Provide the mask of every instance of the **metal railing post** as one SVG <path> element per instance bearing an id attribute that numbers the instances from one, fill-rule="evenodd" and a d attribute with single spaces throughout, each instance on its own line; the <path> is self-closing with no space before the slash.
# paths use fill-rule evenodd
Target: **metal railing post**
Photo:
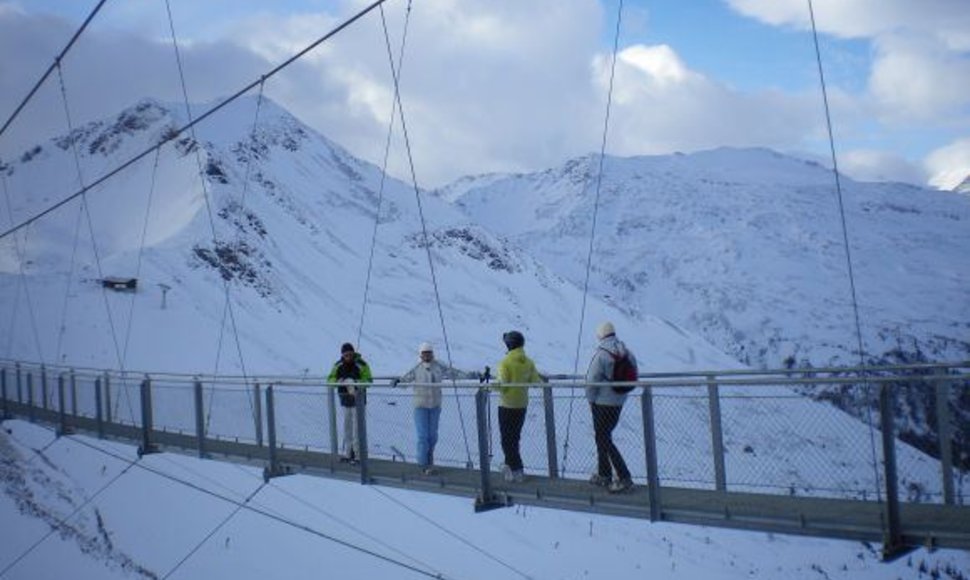
<path id="1" fill-rule="evenodd" d="M 151 433 L 153 429 L 153 416 L 151 386 L 151 379 L 146 375 L 145 379 L 141 382 L 141 400 L 142 422 L 142 444 L 138 450 L 138 455 L 141 456 L 157 452 L 158 448 L 151 440 Z"/>
<path id="2" fill-rule="evenodd" d="M 551 386 L 547 385 L 542 387 L 545 416 L 545 423 L 548 463 L 548 474 L 551 479 L 556 479 L 558 476 L 558 465 L 557 454 L 556 431 L 554 408 L 554 400 Z"/>
<path id="3" fill-rule="evenodd" d="M 194 382 L 194 402 L 196 425 L 198 455 L 201 459 L 206 457 L 205 448 L 205 426 L 203 389 L 201 381 L 196 378 Z"/>
<path id="4" fill-rule="evenodd" d="M 720 491 L 726 491 L 726 480 L 723 437 L 722 419 L 720 405 L 719 389 L 714 375 L 707 375 L 707 386 L 709 402 L 709 412 L 711 429 L 712 451 L 715 473 L 715 490 Z"/>
<path id="5" fill-rule="evenodd" d="M 6 367 L 0 369 L 0 387 L 2 398 L 2 416 L 0 420 L 6 420 L 10 417 L 7 384 L 7 370 Z"/>
<path id="6" fill-rule="evenodd" d="M 355 417 L 357 425 L 357 436 L 358 446 L 357 453 L 361 471 L 360 477 L 362 485 L 369 483 L 369 468 L 366 423 L 367 389 L 359 386 L 356 390 Z"/>
<path id="7" fill-rule="evenodd" d="M 651 521 L 657 521 L 661 519 L 661 496 L 656 439 L 656 427 L 651 386 L 645 385 L 641 394 L 641 411 L 643 423 L 643 431 L 648 491 L 648 497 Z"/>
<path id="8" fill-rule="evenodd" d="M 94 391 L 95 399 L 96 417 L 97 433 L 99 438 L 104 439 L 104 424 L 102 404 L 101 377 L 97 377 L 94 382 Z"/>
<path id="9" fill-rule="evenodd" d="M 333 386 L 327 386 L 327 393 L 330 437 L 331 445 L 331 471 L 335 470 L 338 459 L 339 445 L 338 446 L 337 425 L 336 398 L 335 389 Z"/>
<path id="10" fill-rule="evenodd" d="M 263 428 L 262 407 L 261 390 L 260 385 L 257 381 L 254 385 L 253 393 L 255 430 L 257 446 L 262 447 L 263 445 Z"/>
<path id="11" fill-rule="evenodd" d="M 884 463 L 884 471 L 886 500 L 886 526 L 883 550 L 883 557 L 888 559 L 905 549 L 902 540 L 898 491 L 895 444 L 894 409 L 893 401 L 894 397 L 893 384 L 881 384 L 879 401 L 880 407 L 880 417 Z"/>
<path id="12" fill-rule="evenodd" d="M 106 370 L 103 375 L 104 398 L 105 404 L 105 417 L 107 422 L 110 423 L 113 421 L 112 412 L 112 401 L 110 385 L 110 376 Z"/>
<path id="13" fill-rule="evenodd" d="M 42 401 L 41 408 L 48 411 L 49 405 L 48 397 L 49 399 L 48 388 L 46 366 L 42 364 L 41 367 L 41 395 Z"/>
<path id="14" fill-rule="evenodd" d="M 65 379 L 63 372 L 58 374 L 58 394 L 59 426 L 58 436 L 68 433 L 67 415 L 66 408 Z"/>
<path id="15" fill-rule="evenodd" d="M 266 405 L 267 430 L 268 442 L 269 464 L 264 470 L 264 481 L 268 482 L 271 478 L 283 475 L 284 473 L 278 462 L 274 397 L 273 385 L 269 384 L 265 389 Z"/>
<path id="16" fill-rule="evenodd" d="M 28 416 L 31 423 L 35 422 L 34 396 L 33 387 L 33 373 L 28 371 L 26 379 L 27 379 L 28 411 Z"/>
<path id="17" fill-rule="evenodd" d="M 16 370 L 16 381 L 17 399 L 17 403 L 21 404 L 23 403 L 22 388 L 22 373 L 19 361 L 15 366 Z"/>
<path id="18" fill-rule="evenodd" d="M 475 396 L 476 412 L 476 419 L 480 464 L 480 492 L 475 502 L 475 511 L 479 512 L 497 508 L 503 506 L 494 499 L 491 481 L 491 473 L 489 455 L 489 437 L 487 421 L 487 416 L 489 404 L 488 397 L 488 390 L 480 387 Z"/>
<path id="19" fill-rule="evenodd" d="M 955 505 L 954 475 L 953 470 L 952 435 L 948 393 L 950 382 L 945 380 L 936 381 L 935 389 L 937 425 L 942 473 L 944 502 L 945 505 Z M 941 369 L 941 374 L 946 372 L 946 369 Z"/>
<path id="20" fill-rule="evenodd" d="M 76 377 L 74 369 L 69 370 L 70 378 L 71 400 L 72 415 L 78 416 L 78 406 L 76 382 Z"/>

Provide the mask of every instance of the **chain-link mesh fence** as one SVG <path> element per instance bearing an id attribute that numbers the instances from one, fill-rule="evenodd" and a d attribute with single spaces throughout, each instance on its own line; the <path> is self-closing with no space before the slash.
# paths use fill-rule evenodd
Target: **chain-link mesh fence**
<path id="1" fill-rule="evenodd" d="M 648 484 L 648 444 L 655 446 L 658 482 L 664 487 L 690 488 L 741 493 L 883 501 L 887 490 L 884 444 L 892 445 L 899 499 L 905 503 L 964 503 L 970 492 L 968 437 L 970 418 L 970 382 L 963 375 L 941 376 L 938 368 L 932 374 L 888 371 L 861 378 L 844 373 L 785 375 L 663 377 L 629 393 L 611 435 L 636 484 Z M 525 471 L 531 477 L 557 476 L 584 481 L 599 470 L 592 410 L 583 384 L 562 382 L 530 387 L 519 447 Z M 141 426 L 143 375 L 55 369 L 4 364 L 7 401 L 60 412 L 59 385 L 63 379 L 65 413 L 91 419 Z M 346 454 L 345 415 L 332 386 L 302 378 L 274 384 L 275 430 L 279 447 Z M 475 400 L 480 385 L 460 382 L 457 388 L 443 384 L 434 463 L 441 466 L 480 468 L 479 424 L 483 430 L 489 469 L 499 472 L 504 462 L 499 416 L 500 394 L 488 390 L 484 416 L 478 417 Z M 201 379 L 203 429 L 208 438 L 268 445 L 267 384 L 253 380 Z M 414 390 L 410 384 L 392 388 L 384 381 L 367 387 L 366 419 L 368 457 L 418 464 Z M 197 429 L 196 381 L 188 377 L 150 377 L 154 429 L 195 434 Z M 884 439 L 881 405 L 892 410 L 894 430 Z M 643 411 L 648 400 L 653 419 L 651 431 Z"/>

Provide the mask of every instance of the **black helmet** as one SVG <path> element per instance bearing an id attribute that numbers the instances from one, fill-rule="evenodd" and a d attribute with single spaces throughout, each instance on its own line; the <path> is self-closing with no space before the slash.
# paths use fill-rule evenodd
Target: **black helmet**
<path id="1" fill-rule="evenodd" d="M 508 350 L 514 350 L 512 349 L 523 347 L 525 342 L 525 338 L 521 332 L 513 330 L 503 334 L 503 340 Z"/>

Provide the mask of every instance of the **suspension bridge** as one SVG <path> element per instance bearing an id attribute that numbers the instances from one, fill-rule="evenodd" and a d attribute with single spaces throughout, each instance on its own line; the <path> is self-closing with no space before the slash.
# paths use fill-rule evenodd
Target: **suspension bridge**
<path id="1" fill-rule="evenodd" d="M 573 440 L 572 462 L 567 466 L 561 444 L 573 387 L 585 385 L 562 375 L 533 390 L 523 442 L 527 479 L 515 484 L 501 478 L 495 431 L 491 424 L 495 403 L 486 385 L 459 382 L 457 397 L 474 410 L 471 454 L 467 454 L 455 400 L 445 405 L 434 474 L 426 474 L 414 460 L 408 394 L 378 378 L 354 410 L 360 440 L 359 463 L 341 462 L 335 385 L 313 377 L 192 377 L 159 373 L 133 378 L 133 373 L 60 368 L 6 361 L 0 364 L 3 415 L 50 425 L 61 435 L 80 433 L 137 444 L 140 453 L 176 452 L 263 466 L 265 478 L 302 474 L 472 498 L 477 511 L 520 504 L 697 525 L 882 542 L 886 558 L 918 546 L 970 549 L 970 482 L 964 468 L 953 464 L 952 418 L 947 402 L 951 389 L 966 389 L 970 380 L 970 364 L 884 367 L 643 375 L 625 408 L 615 441 L 627 457 L 636 485 L 630 493 L 614 494 L 587 482 L 596 460 L 592 441 Z M 935 392 L 938 437 L 932 458 L 900 440 L 892 411 L 898 391 L 912 388 Z M 867 383 L 880 409 L 880 422 L 872 431 L 863 423 L 812 399 L 811 393 L 828 386 L 861 387 Z M 870 453 L 871 435 L 878 441 Z"/>
<path id="2" fill-rule="evenodd" d="M 113 369 L 90 369 L 22 360 L 0 360 L 0 381 L 3 419 L 18 418 L 50 426 L 61 436 L 84 434 L 138 444 L 139 453 L 180 452 L 205 458 L 263 466 L 265 479 L 301 474 L 471 498 L 476 511 L 521 504 L 686 524 L 880 542 L 888 559 L 917 546 L 970 549 L 970 509 L 965 505 L 970 483 L 953 437 L 957 424 L 950 401 L 962 398 L 970 385 L 969 362 L 875 367 L 866 367 L 847 236 L 845 242 L 860 364 L 853 368 L 718 371 L 672 374 L 642 374 L 626 406 L 615 438 L 632 469 L 635 486 L 629 493 L 613 494 L 588 482 L 595 452 L 591 438 L 571 437 L 573 431 L 589 430 L 589 419 L 572 411 L 585 385 L 579 375 L 579 339 L 573 372 L 541 385 L 519 385 L 532 390 L 523 440 L 527 479 L 509 483 L 499 476 L 493 420 L 495 401 L 487 385 L 460 381 L 453 383 L 455 397 L 445 400 L 435 474 L 425 474 L 414 461 L 408 395 L 385 376 L 366 389 L 353 415 L 361 438 L 358 463 L 340 462 L 335 386 L 321 377 L 287 376 L 208 376 L 128 370 L 116 335 L 114 339 L 119 364 Z M 83 202 L 90 191 L 148 157 L 171 144 L 236 99 L 255 90 L 261 101 L 264 85 L 278 73 L 371 12 L 379 10 L 394 91 L 384 159 L 385 171 L 395 118 L 400 120 L 449 367 L 451 352 L 399 88 L 408 19 L 395 62 L 381 0 L 371 4 L 271 70 L 193 119 L 170 5 L 165 1 L 188 121 L 161 140 L 91 180 L 84 180 L 77 162 L 79 188 L 1 233 L 1 241 L 78 198 Z M 892 412 L 905 389 L 921 389 L 932 394 L 935 435 L 919 449 L 901 439 Z M 52 74 L 57 73 L 68 129 L 73 132 L 68 93 L 61 71 L 63 58 L 104 4 L 102 0 L 0 130 L 0 137 Z M 879 414 L 862 421 L 819 401 L 831 387 L 857 389 Z M 595 188 L 597 208 L 607 140 L 613 81 L 612 72 Z M 594 212 L 578 334 L 582 337 L 596 223 Z M 225 279 L 225 318 L 240 348 L 229 280 Z M 373 238 L 357 337 L 363 336 L 374 244 Z M 619 3 L 613 57 L 615 65 L 623 3 Z M 841 192 L 833 144 L 834 177 L 841 211 Z M 375 239 L 380 216 L 381 189 L 374 224 Z M 199 175 L 206 171 L 196 148 Z M 202 179 L 202 190 L 208 208 L 209 194 Z M 824 94 L 821 55 L 817 55 Z"/>

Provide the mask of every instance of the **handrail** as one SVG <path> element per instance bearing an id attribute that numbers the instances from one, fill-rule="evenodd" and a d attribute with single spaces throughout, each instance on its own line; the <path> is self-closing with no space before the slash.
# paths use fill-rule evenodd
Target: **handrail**
<path id="1" fill-rule="evenodd" d="M 915 378 L 930 383 L 953 380 L 954 375 L 929 371 L 958 371 L 956 376 L 970 378 L 970 360 L 948 363 L 933 363 L 856 367 L 832 367 L 785 369 L 735 369 L 700 371 L 642 373 L 636 382 L 587 383 L 582 375 L 558 374 L 547 375 L 548 386 L 558 389 L 582 386 L 631 385 L 637 387 L 695 387 L 707 385 L 713 376 L 721 386 L 765 386 L 843 384 L 864 381 L 875 384 L 891 384 L 911 381 Z M 208 385 L 219 384 L 246 385 L 260 384 L 294 388 L 303 387 L 338 387 L 321 375 L 271 375 L 255 376 L 194 374 L 165 372 L 123 371 L 47 364 L 0 358 L 0 365 L 18 366 L 22 369 L 45 370 L 51 374 L 70 373 L 79 378 L 95 378 L 107 376 L 120 381 L 139 381 L 147 376 L 157 382 L 193 384 L 198 381 Z M 476 377 L 456 380 L 454 386 L 467 389 L 476 389 L 483 386 Z M 396 376 L 374 376 L 373 387 L 388 387 Z M 494 381 L 486 386 L 535 387 L 536 383 L 501 383 Z M 923 372 L 928 374 L 880 376 L 880 373 L 898 373 L 902 371 Z M 433 384 L 399 382 L 398 387 L 437 386 Z"/>

